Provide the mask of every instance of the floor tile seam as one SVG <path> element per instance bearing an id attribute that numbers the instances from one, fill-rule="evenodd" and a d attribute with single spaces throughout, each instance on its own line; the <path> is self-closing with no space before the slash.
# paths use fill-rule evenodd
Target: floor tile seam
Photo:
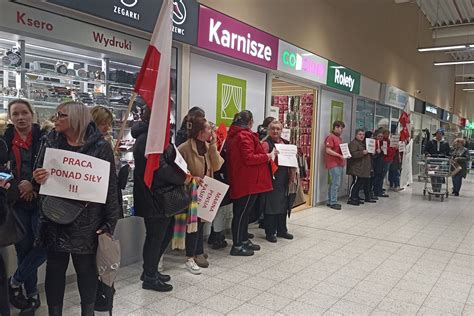
<path id="1" fill-rule="evenodd" d="M 437 242 L 436 241 L 438 241 L 441 236 L 446 232 L 454 221 L 459 217 L 460 217 L 461 213 L 462 212 L 458 212 L 457 216 L 451 221 L 450 225 L 445 228 L 441 234 L 439 234 L 438 238 L 437 238 L 433 244 Z M 451 211 L 449 209 L 444 212 L 444 213 L 449 212 Z M 457 248 L 455 249 L 458 249 L 461 243 L 462 242 L 460 242 Z M 463 241 L 464 239 L 464 237 L 465 239 L 467 232 L 464 236 Z"/>
<path id="2" fill-rule="evenodd" d="M 463 244 L 469 234 L 469 232 L 474 226 L 474 224 L 471 224 L 471 228 L 466 232 L 462 240 L 459 244 L 457 248 L 456 247 L 456 252 L 461 246 L 461 244 Z"/>
<path id="3" fill-rule="evenodd" d="M 465 311 L 468 304 L 467 303 L 472 292 L 474 295 L 474 284 L 470 286 L 472 287 L 471 288 L 469 292 L 468 296 L 466 300 L 466 304 L 465 302 L 463 309 L 461 313 L 461 315 L 464 315 L 464 311 Z"/>

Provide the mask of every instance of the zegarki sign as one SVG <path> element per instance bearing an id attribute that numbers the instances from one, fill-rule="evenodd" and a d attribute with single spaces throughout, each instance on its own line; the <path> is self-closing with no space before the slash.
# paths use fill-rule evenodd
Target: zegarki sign
<path id="1" fill-rule="evenodd" d="M 205 49 L 267 68 L 276 70 L 278 59 L 278 38 L 275 37 L 223 14 L 201 5 L 199 12 L 199 23 L 198 46 Z"/>

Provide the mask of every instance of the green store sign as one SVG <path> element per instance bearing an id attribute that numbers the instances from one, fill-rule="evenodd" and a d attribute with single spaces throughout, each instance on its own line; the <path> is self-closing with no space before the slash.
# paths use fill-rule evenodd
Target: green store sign
<path id="1" fill-rule="evenodd" d="M 338 64 L 333 62 L 329 61 L 328 65 L 327 80 L 327 86 L 340 90 L 355 94 L 360 94 L 360 87 L 361 77 L 360 73 L 356 72 Z"/>

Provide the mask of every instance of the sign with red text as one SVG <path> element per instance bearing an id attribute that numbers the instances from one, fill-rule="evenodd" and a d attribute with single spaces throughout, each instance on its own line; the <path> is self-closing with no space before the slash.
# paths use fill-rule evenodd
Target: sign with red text
<path id="1" fill-rule="evenodd" d="M 109 182 L 110 162 L 87 155 L 59 149 L 47 148 L 45 154 L 43 168 L 47 169 L 50 173 L 47 180 L 40 188 L 40 194 L 85 201 L 100 203 L 105 203 L 107 195 Z"/>
<path id="2" fill-rule="evenodd" d="M 227 184 L 221 182 L 206 176 L 203 180 L 203 184 L 199 186 L 198 191 L 198 217 L 206 221 L 211 222 L 213 221 L 229 187 Z"/>

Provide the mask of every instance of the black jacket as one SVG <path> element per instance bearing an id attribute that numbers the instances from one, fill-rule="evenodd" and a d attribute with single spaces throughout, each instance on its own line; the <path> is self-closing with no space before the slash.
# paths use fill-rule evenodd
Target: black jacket
<path id="1" fill-rule="evenodd" d="M 110 162 L 110 169 L 107 198 L 105 204 L 95 203 L 89 203 L 87 207 L 74 222 L 68 225 L 60 225 L 50 221 L 41 215 L 40 244 L 48 250 L 52 251 L 65 252 L 79 254 L 96 254 L 98 238 L 96 232 L 99 228 L 112 234 L 120 216 L 121 208 L 118 203 L 117 191 L 117 180 L 116 176 L 113 152 L 111 146 L 102 136 L 93 123 L 87 127 L 86 137 L 86 141 L 79 151 L 79 153 L 89 155 Z M 42 167 L 46 148 L 66 149 L 67 141 L 64 135 L 53 130 L 43 138 L 42 146 L 40 152 L 37 167 Z"/>
<path id="2" fill-rule="evenodd" d="M 165 152 L 160 156 L 160 165 L 159 169 L 155 171 L 151 190 L 147 187 L 144 181 L 144 177 L 146 164 L 145 151 L 148 129 L 148 124 L 144 123 L 136 124 L 132 129 L 132 135 L 136 140 L 133 153 L 135 162 L 134 177 L 134 186 L 133 190 L 135 214 L 137 216 L 148 218 L 158 218 L 165 217 L 163 209 L 159 209 L 157 205 L 153 200 L 153 192 L 158 191 L 160 187 L 172 185 L 180 185 L 185 184 L 186 176 L 174 163 L 176 156 L 175 147 L 171 143 Z"/>
<path id="3" fill-rule="evenodd" d="M 426 155 L 428 154 L 433 157 L 447 157 L 451 154 L 450 153 L 451 150 L 449 145 L 446 141 L 442 140 L 439 145 L 439 151 L 438 148 L 438 143 L 435 138 L 426 143 L 424 150 L 424 154 Z"/>

